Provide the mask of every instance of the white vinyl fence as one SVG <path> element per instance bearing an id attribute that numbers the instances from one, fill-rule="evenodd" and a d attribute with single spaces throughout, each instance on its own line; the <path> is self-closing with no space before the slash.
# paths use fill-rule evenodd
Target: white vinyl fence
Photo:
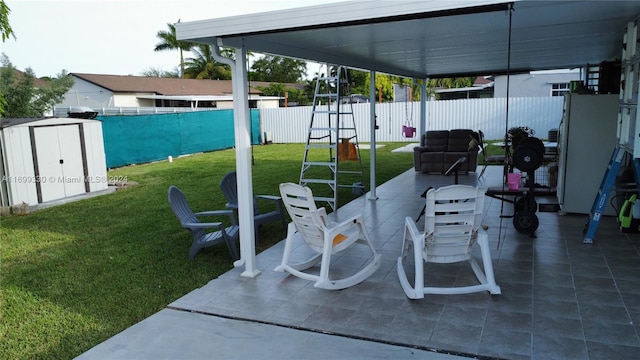
<path id="1" fill-rule="evenodd" d="M 164 114 L 173 113 L 195 112 L 198 111 L 213 111 L 219 109 L 211 108 L 174 107 L 101 107 L 97 108 L 90 108 L 100 115 L 108 116 L 135 115 Z M 73 107 L 55 107 L 53 113 L 54 116 L 61 117 L 66 117 Z"/>
<path id="2" fill-rule="evenodd" d="M 485 99 L 475 99 L 427 101 L 427 113 L 426 130 L 468 129 L 482 130 L 487 140 L 503 139 L 507 126 L 507 115 L 506 98 L 489 98 Z M 508 129 L 515 126 L 527 126 L 535 131 L 535 136 L 545 139 L 550 129 L 557 129 L 562 118 L 564 97 L 523 97 L 509 99 Z M 424 130 L 419 128 L 420 116 L 420 102 L 406 103 L 376 103 L 377 124 L 379 128 L 376 132 L 376 142 L 419 142 L 419 136 Z M 262 132 L 269 132 L 274 143 L 305 143 L 311 118 L 312 106 L 282 108 L 260 109 L 261 126 Z M 354 115 L 359 142 L 370 142 L 370 104 L 353 104 Z M 418 130 L 415 138 L 404 138 L 402 132 L 402 125 L 412 123 Z M 352 120 L 344 114 L 343 119 Z"/>

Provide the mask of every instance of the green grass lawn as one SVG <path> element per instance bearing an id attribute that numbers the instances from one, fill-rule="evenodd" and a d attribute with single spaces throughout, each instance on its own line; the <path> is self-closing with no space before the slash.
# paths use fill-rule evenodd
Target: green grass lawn
<path id="1" fill-rule="evenodd" d="M 0 227 L 0 340 L 0 359 L 68 359 L 74 357 L 160 310 L 183 295 L 205 284 L 231 268 L 232 262 L 224 245 L 202 250 L 193 261 L 186 258 L 192 238 L 180 225 L 170 209 L 167 200 L 167 188 L 173 184 L 182 189 L 194 211 L 200 211 L 224 208 L 225 201 L 218 187 L 220 180 L 226 173 L 235 169 L 235 151 L 225 150 L 174 159 L 173 163 L 163 162 L 125 167 L 109 171 L 109 177 L 125 177 L 139 185 L 110 194 L 36 211 L 28 215 L 2 217 Z M 278 184 L 282 182 L 298 182 L 304 144 L 254 146 L 253 186 L 255 194 L 278 194 Z M 400 147 L 405 143 L 393 143 L 377 149 L 378 185 L 411 168 L 413 164 L 413 153 L 391 153 L 392 149 Z M 286 237 L 278 222 L 261 226 L 259 252 Z M 369 150 L 361 150 L 365 171 L 362 182 L 369 183 Z M 340 203 L 344 204 L 354 198 L 350 190 L 340 192 Z"/>

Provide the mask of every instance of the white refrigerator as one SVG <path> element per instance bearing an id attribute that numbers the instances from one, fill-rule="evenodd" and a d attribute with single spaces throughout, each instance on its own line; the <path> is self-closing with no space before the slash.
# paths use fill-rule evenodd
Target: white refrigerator
<path id="1" fill-rule="evenodd" d="M 619 101 L 619 95 L 615 94 L 597 95 L 573 94 L 566 94 L 563 117 L 559 129 L 558 149 L 559 153 L 557 195 L 561 211 L 565 213 L 572 213 L 589 214 L 592 207 L 617 142 L 617 129 Z M 605 211 L 604 215 L 616 215 L 610 201 Z"/>

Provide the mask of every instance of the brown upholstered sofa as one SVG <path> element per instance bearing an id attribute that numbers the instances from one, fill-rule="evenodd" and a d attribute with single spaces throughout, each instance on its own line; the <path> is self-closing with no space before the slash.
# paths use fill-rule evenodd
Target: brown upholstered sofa
<path id="1" fill-rule="evenodd" d="M 474 143 L 473 139 L 477 139 L 477 133 L 469 129 L 456 129 L 454 130 L 430 130 L 421 136 L 420 146 L 414 148 L 414 166 L 416 171 L 424 172 L 443 173 L 454 163 L 461 157 L 466 157 L 466 162 L 458 170 L 462 173 L 475 172 L 477 166 L 478 144 Z"/>

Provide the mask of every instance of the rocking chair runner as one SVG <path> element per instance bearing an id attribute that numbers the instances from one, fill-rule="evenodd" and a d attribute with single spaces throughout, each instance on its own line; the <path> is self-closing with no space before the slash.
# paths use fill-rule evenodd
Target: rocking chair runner
<path id="1" fill-rule="evenodd" d="M 457 294 L 484 291 L 488 291 L 492 294 L 500 294 L 500 288 L 495 281 L 487 234 L 483 230 L 480 225 L 484 202 L 484 195 L 486 190 L 466 185 L 453 185 L 430 190 L 426 194 L 425 232 L 420 232 L 412 218 L 406 217 L 402 252 L 397 261 L 397 269 L 399 280 L 406 295 L 413 300 L 423 298 L 425 294 Z M 435 287 L 425 286 L 424 263 L 454 263 L 463 261 L 468 261 L 480 284 L 474 285 L 446 287 Z M 412 253 L 415 270 L 413 286 L 409 283 L 404 264 L 407 256 Z M 471 254 L 472 248 L 477 242 L 480 246 L 484 271 L 480 267 Z"/>
<path id="2" fill-rule="evenodd" d="M 315 281 L 315 287 L 333 290 L 342 289 L 355 285 L 363 281 L 376 271 L 380 265 L 380 256 L 375 250 L 371 242 L 366 228 L 360 215 L 352 217 L 340 223 L 331 223 L 328 219 L 325 209 L 316 207 L 312 192 L 309 188 L 291 183 L 284 183 L 279 185 L 283 201 L 292 221 L 288 226 L 282 262 L 275 270 L 284 271 L 301 278 L 308 280 Z M 351 247 L 356 244 L 364 245 L 370 249 L 372 259 L 367 265 L 361 268 L 354 274 L 345 278 L 331 279 L 330 268 L 332 264 L 332 256 Z M 316 254 L 305 261 L 295 264 L 290 263 L 293 247 L 296 240 L 303 240 Z M 320 262 L 319 274 L 304 272 Z"/>

